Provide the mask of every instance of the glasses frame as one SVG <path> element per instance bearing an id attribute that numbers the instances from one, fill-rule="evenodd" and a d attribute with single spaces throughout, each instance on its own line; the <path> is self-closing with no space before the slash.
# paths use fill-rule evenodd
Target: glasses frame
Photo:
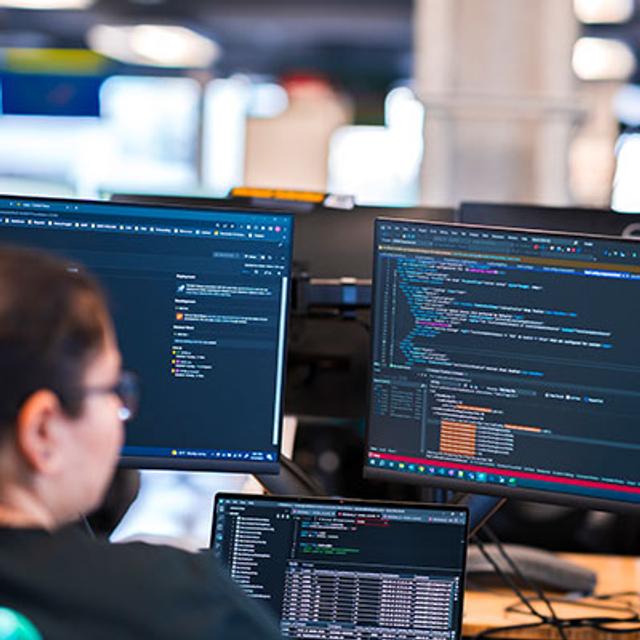
<path id="1" fill-rule="evenodd" d="M 85 396 L 90 395 L 115 395 L 120 401 L 122 406 L 119 411 L 119 417 L 124 422 L 132 420 L 137 413 L 139 402 L 139 379 L 136 373 L 124 370 L 120 372 L 118 380 L 115 384 L 107 386 L 89 386 L 82 388 L 82 392 Z"/>

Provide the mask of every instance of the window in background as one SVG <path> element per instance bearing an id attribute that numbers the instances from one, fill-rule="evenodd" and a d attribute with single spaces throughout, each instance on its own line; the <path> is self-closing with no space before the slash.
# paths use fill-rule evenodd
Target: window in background
<path id="1" fill-rule="evenodd" d="M 198 121 L 199 117 L 200 87 L 196 81 L 184 78 L 135 77 L 117 76 L 106 81 L 101 92 L 101 108 L 107 141 L 100 157 L 95 157 L 94 180 L 102 189 L 114 191 L 178 192 L 193 190 L 197 185 Z"/>
<path id="2" fill-rule="evenodd" d="M 206 89 L 203 134 L 203 190 L 218 197 L 223 197 L 234 187 L 244 184 L 246 152 L 246 131 L 248 118 L 272 118 L 278 116 L 288 108 L 288 98 L 284 88 L 273 82 L 253 81 L 245 76 L 236 76 L 232 78 L 213 80 Z"/>
<path id="3" fill-rule="evenodd" d="M 84 150 L 94 142 L 100 126 L 99 119 L 95 117 L 26 115 L 13 115 L 3 112 L 0 116 L 0 193 L 40 196 L 70 196 L 76 193 L 77 176 L 82 170 L 82 158 Z M 38 84 L 39 76 L 22 76 L 18 74 L 13 77 L 13 97 L 9 100 L 14 107 L 26 96 L 19 92 L 31 83 L 31 95 L 35 92 L 34 87 L 41 89 Z M 11 93 L 6 76 L 0 80 L 0 105 L 4 105 L 3 92 Z M 51 96 L 41 95 L 43 113 L 48 106 L 47 101 Z M 28 96 L 30 107 L 37 106 L 35 98 Z"/>
<path id="4" fill-rule="evenodd" d="M 385 102 L 385 126 L 355 126 L 343 127 L 334 134 L 331 144 L 329 160 L 329 192 L 354 195 L 358 204 L 397 205 L 413 205 L 418 202 L 420 190 L 420 167 L 423 155 L 423 142 L 424 108 L 409 88 L 401 87 L 390 91 Z"/>
<path id="5" fill-rule="evenodd" d="M 612 192 L 612 209 L 622 212 L 640 213 L 640 184 L 638 180 L 638 166 L 640 166 L 640 87 L 629 84 L 623 87 L 617 92 L 614 102 L 614 111 L 618 121 L 628 130 L 618 138 L 616 146 L 616 166 Z"/>
<path id="6" fill-rule="evenodd" d="M 177 192 L 192 189 L 197 183 L 196 158 L 200 88 L 194 80 L 180 78 L 136 77 L 116 76 L 105 81 L 100 93 L 101 117 L 0 116 L 0 192 L 33 195 L 96 197 L 101 191 L 116 191 Z"/>
<path id="7" fill-rule="evenodd" d="M 100 150 L 99 120 L 91 118 L 45 117 L 25 116 L 1 116 L 0 121 L 0 193 L 41 196 L 70 196 L 82 191 L 76 186 L 83 171 L 83 163 L 90 148 L 96 144 Z"/>
<path id="8" fill-rule="evenodd" d="M 640 164 L 640 133 L 630 133 L 620 136 L 617 147 L 617 162 L 614 180 L 612 199 L 612 209 L 622 212 L 635 213 L 640 212 L 640 184 L 638 180 L 638 168 Z"/>

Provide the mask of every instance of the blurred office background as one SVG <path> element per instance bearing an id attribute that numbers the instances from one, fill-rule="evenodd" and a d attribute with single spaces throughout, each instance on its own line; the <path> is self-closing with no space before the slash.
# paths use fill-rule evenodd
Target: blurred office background
<path id="1" fill-rule="evenodd" d="M 4 192 L 91 197 L 114 191 L 224 195 L 237 184 L 315 189 L 354 194 L 359 203 L 452 206 L 463 200 L 517 201 L 538 204 L 612 206 L 621 211 L 637 210 L 640 197 L 633 173 L 639 151 L 640 97 L 637 57 L 640 40 L 640 13 L 634 0 L 195 0 L 0 0 L 0 190 Z"/>
<path id="2" fill-rule="evenodd" d="M 464 200 L 610 208 L 623 212 L 640 212 L 640 68 L 640 10 L 638 0 L 0 0 L 0 193 L 97 198 L 116 192 L 223 196 L 236 185 L 317 190 L 354 195 L 358 205 L 455 207 Z M 120 530 L 120 538 L 143 533 L 178 537 L 195 546 L 206 539 L 212 489 L 246 487 L 247 478 L 157 473 L 144 476 L 141 497 Z M 332 436 L 308 426 L 301 462 L 320 441 L 317 465 L 326 477 L 340 473 L 346 459 L 332 444 Z M 358 426 L 340 441 L 347 452 L 357 439 Z"/>

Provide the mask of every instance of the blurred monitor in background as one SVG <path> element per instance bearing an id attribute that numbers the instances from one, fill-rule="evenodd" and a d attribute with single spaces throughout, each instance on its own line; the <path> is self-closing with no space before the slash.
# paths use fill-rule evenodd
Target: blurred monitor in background
<path id="1" fill-rule="evenodd" d="M 511 204 L 480 202 L 463 202 L 459 208 L 456 221 L 465 224 L 487 225 L 500 227 L 574 232 L 598 235 L 632 237 L 640 234 L 640 214 L 620 213 L 607 209 L 571 207 L 550 207 L 521 204 Z"/>
<path id="2" fill-rule="evenodd" d="M 164 194 L 160 195 L 136 193 L 114 193 L 109 196 L 110 202 L 149 205 L 213 208 L 226 207 L 232 206 L 228 198 L 217 198 L 205 196 L 198 196 L 174 195 Z"/>
<path id="3" fill-rule="evenodd" d="M 314 278 L 329 278 L 350 277 L 370 279 L 372 273 L 374 220 L 379 217 L 413 219 L 437 222 L 450 222 L 454 220 L 454 210 L 450 208 L 355 206 L 352 210 L 344 211 L 325 208 L 319 209 L 297 218 L 294 234 L 294 267 L 303 268 Z"/>

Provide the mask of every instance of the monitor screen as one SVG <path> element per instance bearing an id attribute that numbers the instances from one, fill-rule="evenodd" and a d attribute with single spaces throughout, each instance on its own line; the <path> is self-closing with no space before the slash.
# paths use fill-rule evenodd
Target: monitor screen
<path id="1" fill-rule="evenodd" d="M 292 219 L 287 215 L 195 210 L 81 201 L 0 197 L 0 242 L 41 248 L 86 265 L 103 284 L 110 302 L 126 367 L 138 372 L 143 388 L 139 415 L 128 428 L 122 456 L 122 465 L 151 468 L 278 472 L 291 249 Z"/>
<path id="2" fill-rule="evenodd" d="M 371 390 L 367 440 L 366 475 L 420 481 L 452 489 L 606 508 L 640 504 L 640 432 L 637 425 L 640 412 L 640 330 L 640 245 L 630 240 L 381 219 L 376 224 Z"/>
<path id="3" fill-rule="evenodd" d="M 217 494 L 211 544 L 214 553 L 248 595 L 270 607 L 280 621 L 283 636 L 289 638 L 396 638 L 457 640 L 460 636 L 468 513 L 464 509 L 429 505 L 328 500 L 253 497 L 244 495 Z"/>

